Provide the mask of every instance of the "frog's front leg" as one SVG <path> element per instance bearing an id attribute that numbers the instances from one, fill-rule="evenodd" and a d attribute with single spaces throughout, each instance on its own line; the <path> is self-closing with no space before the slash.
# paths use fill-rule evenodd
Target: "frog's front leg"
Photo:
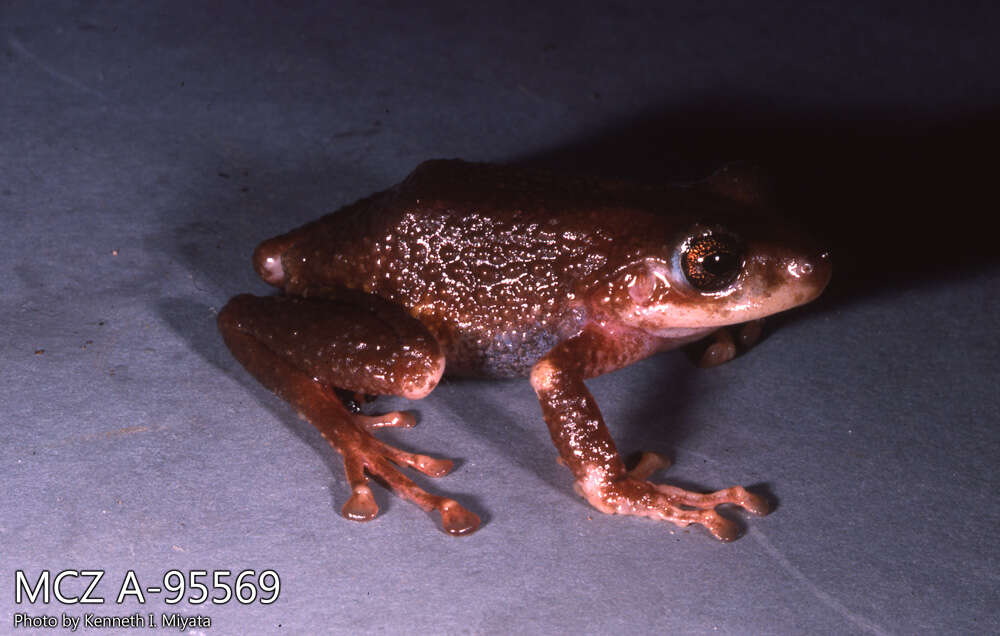
<path id="1" fill-rule="evenodd" d="M 441 515 L 444 529 L 452 535 L 469 534 L 478 528 L 480 519 L 453 500 L 425 492 L 396 468 L 406 465 L 432 477 L 448 474 L 453 462 L 405 452 L 377 440 L 369 431 L 382 426 L 413 426 L 413 418 L 406 413 L 391 413 L 381 416 L 367 416 L 351 413 L 336 394 L 336 388 L 364 394 L 395 394 L 417 400 L 432 391 L 444 370 L 444 359 L 436 340 L 422 325 L 400 309 L 380 299 L 354 295 L 348 299 L 240 296 L 232 298 L 217 317 L 225 342 L 235 356 L 261 383 L 294 406 L 301 416 L 315 426 L 332 447 L 344 456 L 345 469 L 352 493 L 341 511 L 346 518 L 362 521 L 373 519 L 378 511 L 365 472 L 380 479 L 400 495 L 412 501 L 426 511 L 435 510 Z"/>
<path id="2" fill-rule="evenodd" d="M 729 541 L 739 537 L 739 527 L 713 510 L 719 504 L 735 504 L 759 516 L 768 513 L 768 505 L 764 499 L 738 486 L 707 494 L 694 493 L 676 487 L 648 482 L 645 477 L 666 463 L 656 456 L 647 456 L 632 473 L 627 472 L 595 402 L 584 383 L 584 379 L 612 370 L 646 353 L 643 349 L 652 346 L 632 338 L 608 334 L 593 326 L 579 335 L 559 345 L 532 368 L 531 381 L 541 404 L 543 415 L 562 462 L 570 468 L 576 479 L 576 487 L 589 503 L 602 512 L 644 516 L 669 521 L 680 526 L 700 523 L 719 539 Z"/>

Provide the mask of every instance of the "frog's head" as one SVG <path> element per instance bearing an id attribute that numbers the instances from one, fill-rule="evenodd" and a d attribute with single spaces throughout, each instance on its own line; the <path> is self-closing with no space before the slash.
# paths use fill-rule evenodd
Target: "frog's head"
<path id="1" fill-rule="evenodd" d="M 718 327 L 758 319 L 811 301 L 821 293 L 830 279 L 832 268 L 828 253 L 818 249 L 795 233 L 767 223 L 746 219 L 736 224 L 714 224 L 694 223 L 667 242 L 666 249 L 657 249 L 653 253 L 637 254 L 614 277 L 605 296 L 619 319 L 629 325 L 658 336 L 678 336 L 686 331 Z"/>

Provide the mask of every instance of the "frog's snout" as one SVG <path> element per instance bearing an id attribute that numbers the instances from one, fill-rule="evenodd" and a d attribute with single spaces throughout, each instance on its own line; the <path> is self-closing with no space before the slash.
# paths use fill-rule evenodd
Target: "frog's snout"
<path id="1" fill-rule="evenodd" d="M 824 290 L 832 275 L 832 258 L 830 252 L 826 250 L 820 250 L 808 254 L 789 259 L 786 266 L 786 274 L 799 288 L 805 288 L 810 291 L 808 300 L 815 298 Z"/>
<path id="2" fill-rule="evenodd" d="M 255 249 L 252 257 L 254 269 L 265 282 L 276 287 L 284 286 L 285 274 L 281 260 L 281 256 L 287 246 L 287 241 L 282 237 L 277 237 L 263 242 Z"/>

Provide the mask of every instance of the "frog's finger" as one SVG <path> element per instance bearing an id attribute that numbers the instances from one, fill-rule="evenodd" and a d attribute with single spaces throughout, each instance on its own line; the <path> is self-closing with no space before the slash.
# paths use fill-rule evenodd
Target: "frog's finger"
<path id="1" fill-rule="evenodd" d="M 696 522 L 705 527 L 713 536 L 724 542 L 730 542 L 736 540 L 742 533 L 740 526 L 734 522 L 723 517 L 713 510 L 701 511 L 701 518 Z"/>
<path id="2" fill-rule="evenodd" d="M 732 360 L 736 355 L 736 346 L 732 334 L 729 329 L 724 327 L 715 332 L 713 336 L 715 341 L 709 345 L 702 355 L 698 364 L 701 368 L 707 368 L 716 366 Z"/>
<path id="3" fill-rule="evenodd" d="M 656 471 L 669 467 L 671 463 L 670 459 L 661 454 L 653 452 L 643 452 L 637 465 L 627 473 L 628 477 L 641 481 L 645 480 Z"/>
<path id="4" fill-rule="evenodd" d="M 763 328 L 763 319 L 758 319 L 743 324 L 739 329 L 738 339 L 740 346 L 745 349 L 754 346 L 758 341 L 761 335 Z"/>
<path id="5" fill-rule="evenodd" d="M 732 521 L 721 516 L 714 509 L 702 510 L 687 510 L 678 508 L 671 502 L 657 498 L 652 510 L 647 516 L 671 522 L 679 526 L 702 525 L 714 536 L 721 541 L 728 542 L 735 540 L 741 535 L 741 529 L 739 525 Z"/>
<path id="6" fill-rule="evenodd" d="M 770 507 L 766 499 L 748 491 L 744 487 L 736 486 L 706 494 L 691 492 L 677 487 L 664 484 L 652 484 L 657 491 L 679 504 L 701 509 L 711 508 L 723 504 L 731 504 L 739 506 L 756 515 L 765 515 L 769 512 Z"/>

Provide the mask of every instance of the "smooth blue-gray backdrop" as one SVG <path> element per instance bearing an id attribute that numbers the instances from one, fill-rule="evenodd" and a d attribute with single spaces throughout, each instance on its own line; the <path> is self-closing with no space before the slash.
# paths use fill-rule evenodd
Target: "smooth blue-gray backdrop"
<path id="1" fill-rule="evenodd" d="M 998 292 L 997 242 L 980 218 L 997 214 L 995 143 L 1000 92 L 997 10 L 982 4 L 763 2 L 368 3 L 4 2 L 0 7 L 0 558 L 0 632 L 14 631 L 15 613 L 113 616 L 162 611 L 211 617 L 209 634 L 398 633 L 923 634 L 997 632 L 997 621 Z M 236 292 L 269 293 L 249 267 L 255 243 L 401 180 L 419 161 L 433 157 L 523 162 L 558 170 L 648 179 L 697 178 L 728 159 L 754 159 L 770 167 L 779 204 L 834 247 L 837 270 L 829 293 L 815 305 L 781 320 L 752 353 L 716 370 L 697 370 L 682 353 L 663 355 L 589 383 L 622 450 L 672 451 L 677 464 L 659 478 L 706 489 L 757 483 L 779 503 L 772 516 L 748 520 L 747 536 L 725 546 L 701 531 L 597 514 L 572 494 L 569 472 L 559 466 L 528 382 L 446 381 L 417 407 L 421 426 L 382 437 L 411 449 L 458 459 L 455 473 L 430 485 L 459 498 L 485 519 L 471 538 L 450 539 L 419 509 L 378 491 L 382 514 L 370 524 L 348 523 L 337 514 L 348 493 L 340 461 L 311 427 L 260 386 L 232 359 L 215 330 L 215 313 Z M 276 570 L 283 586 L 276 604 L 166 605 L 163 594 L 114 603 L 127 569 L 149 587 L 171 570 Z M 15 604 L 14 570 L 102 569 L 102 605 Z"/>

